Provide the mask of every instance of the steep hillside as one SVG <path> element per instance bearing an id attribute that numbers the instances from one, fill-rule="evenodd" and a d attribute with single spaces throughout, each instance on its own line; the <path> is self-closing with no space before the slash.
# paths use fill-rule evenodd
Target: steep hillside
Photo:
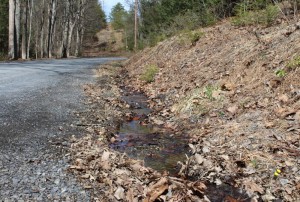
<path id="1" fill-rule="evenodd" d="M 155 110 L 150 119 L 155 123 L 159 123 L 183 133 L 188 133 L 191 137 L 190 147 L 193 153 L 182 170 L 190 176 L 219 185 L 223 183 L 243 188 L 252 196 L 260 196 L 266 201 L 277 199 L 283 199 L 287 201 L 300 201 L 300 80 L 300 24 L 289 25 L 282 23 L 272 27 L 264 28 L 252 27 L 238 28 L 225 21 L 213 27 L 182 34 L 160 43 L 156 47 L 147 49 L 131 58 L 126 65 L 130 78 L 127 83 L 134 88 L 145 92 L 149 97 L 150 106 Z M 143 74 L 148 71 L 150 67 L 157 67 L 159 71 L 156 75 L 153 82 L 148 83 L 141 79 Z"/>

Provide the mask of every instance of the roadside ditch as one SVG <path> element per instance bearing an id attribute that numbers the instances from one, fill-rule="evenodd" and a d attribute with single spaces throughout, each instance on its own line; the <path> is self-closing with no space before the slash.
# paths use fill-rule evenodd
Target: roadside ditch
<path id="1" fill-rule="evenodd" d="M 77 114 L 80 119 L 78 126 L 85 127 L 87 135 L 83 138 L 78 139 L 72 138 L 71 155 L 73 160 L 69 170 L 79 178 L 84 188 L 90 190 L 92 197 L 95 201 L 189 201 L 216 201 L 241 199 L 242 202 L 251 200 L 243 191 L 226 184 L 219 186 L 203 181 L 192 179 L 187 175 L 191 159 L 189 157 L 189 137 L 180 131 L 156 124 L 151 119 L 151 113 L 155 113 L 149 107 L 147 97 L 140 92 L 132 90 L 122 85 L 126 73 L 120 65 L 112 63 L 111 65 L 103 65 L 97 72 L 97 83 L 93 85 L 87 85 L 83 88 L 87 96 L 86 104 L 90 105 L 90 110 Z"/>

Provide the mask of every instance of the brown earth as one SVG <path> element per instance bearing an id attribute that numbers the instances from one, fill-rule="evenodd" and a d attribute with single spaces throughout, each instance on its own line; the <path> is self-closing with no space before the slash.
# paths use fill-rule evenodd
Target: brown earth
<path id="1" fill-rule="evenodd" d="M 160 43 L 156 47 L 147 49 L 131 58 L 126 65 L 130 78 L 126 84 L 146 93 L 149 97 L 150 106 L 156 110 L 151 117 L 152 121 L 163 120 L 167 126 L 183 130 L 191 135 L 191 142 L 190 146 L 193 154 L 186 163 L 187 175 L 203 181 L 207 181 L 217 184 L 228 184 L 245 189 L 249 195 L 255 198 L 261 197 L 265 201 L 280 199 L 287 201 L 300 201 L 300 195 L 300 62 L 296 60 L 300 53 L 300 35 L 299 24 L 288 25 L 283 23 L 270 27 L 248 27 L 240 28 L 232 26 L 229 22 L 225 21 L 213 27 L 197 30 L 203 34 L 197 43 L 192 43 L 187 34 L 182 34 Z M 150 65 L 155 65 L 160 69 L 153 83 L 147 83 L 140 80 L 141 76 Z"/>

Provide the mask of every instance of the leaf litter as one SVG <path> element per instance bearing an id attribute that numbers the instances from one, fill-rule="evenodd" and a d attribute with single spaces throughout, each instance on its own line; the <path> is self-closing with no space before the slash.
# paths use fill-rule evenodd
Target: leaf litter
<path id="1" fill-rule="evenodd" d="M 205 200 L 205 193 L 206 185 L 199 181 L 193 182 L 183 179 L 175 177 L 171 177 L 167 173 L 160 173 L 150 168 L 144 166 L 143 161 L 129 158 L 126 154 L 111 149 L 108 145 L 114 133 L 118 130 L 118 126 L 123 119 L 130 114 L 127 104 L 120 99 L 121 89 L 118 88 L 119 76 L 123 70 L 114 66 L 104 65 L 97 71 L 98 79 L 96 85 L 86 85 L 84 89 L 87 95 L 87 104 L 91 106 L 89 110 L 85 112 L 78 112 L 78 115 L 81 119 L 77 126 L 86 127 L 86 135 L 82 138 L 72 138 L 71 152 L 71 156 L 73 160 L 72 164 L 69 168 L 69 171 L 75 174 L 81 182 L 84 188 L 92 190 L 94 201 L 140 201 L 144 202 L 163 201 L 198 201 Z"/>
<path id="2" fill-rule="evenodd" d="M 248 27 L 242 28 L 233 27 L 230 23 L 226 22 L 203 30 L 206 35 L 193 46 L 181 46 L 176 37 L 160 43 L 156 47 L 142 51 L 127 61 L 124 68 L 105 66 L 98 71 L 99 81 L 96 86 L 89 85 L 85 88 L 89 98 L 88 103 L 94 107 L 82 117 L 87 117 L 84 121 L 97 120 L 97 123 L 80 123 L 86 126 L 88 135 L 80 140 L 73 140 L 72 155 L 75 161 L 70 170 L 80 177 L 83 184 L 94 191 L 95 201 L 262 201 L 272 201 L 276 200 L 295 201 L 300 200 L 300 132 L 300 97 L 299 68 L 288 70 L 284 78 L 278 78 L 274 72 L 278 69 L 282 69 L 300 48 L 300 31 L 296 29 L 288 37 L 284 34 L 293 26 L 282 23 L 272 27 L 252 29 Z M 175 130 L 179 133 L 183 131 L 190 136 L 189 147 L 191 151 L 184 162 L 179 162 L 181 168 L 177 178 L 166 173 L 159 173 L 152 169 L 145 167 L 142 161 L 131 159 L 125 154 L 111 150 L 107 145 L 117 130 L 117 126 L 130 111 L 128 104 L 121 101 L 120 80 L 125 80 L 125 85 L 145 94 L 149 97 L 149 105 L 152 110 L 149 121 Z M 146 83 L 140 80 L 140 76 L 149 65 L 155 65 L 160 68 L 154 82 Z M 129 78 L 121 77 L 128 74 Z M 257 41 L 257 34 L 261 39 Z"/>
<path id="3" fill-rule="evenodd" d="M 299 179 L 300 173 L 300 124 L 299 120 L 300 108 L 300 89 L 299 74 L 300 68 L 288 69 L 287 65 L 299 52 L 300 47 L 299 43 L 300 31 L 296 29 L 289 35 L 284 34 L 297 25 L 282 22 L 270 27 L 245 27 L 241 28 L 233 26 L 226 21 L 215 26 L 201 29 L 204 35 L 194 46 L 181 45 L 177 36 L 160 43 L 154 48 L 145 49 L 126 62 L 126 66 L 130 79 L 126 81 L 127 85 L 143 92 L 149 97 L 149 104 L 153 110 L 151 120 L 160 120 L 169 125 L 176 126 L 176 129 L 187 132 L 191 139 L 189 144 L 192 154 L 182 165 L 181 175 L 186 177 L 220 186 L 225 184 L 240 188 L 245 191 L 252 200 L 270 201 L 274 200 L 295 201 L 300 201 Z M 153 83 L 146 83 L 140 80 L 140 76 L 149 65 L 160 67 Z M 285 77 L 278 77 L 275 72 L 279 69 L 285 69 L 286 73 Z"/>

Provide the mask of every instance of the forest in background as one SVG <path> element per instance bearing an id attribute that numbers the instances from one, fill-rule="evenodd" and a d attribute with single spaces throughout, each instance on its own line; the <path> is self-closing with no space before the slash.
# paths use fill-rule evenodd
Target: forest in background
<path id="1" fill-rule="evenodd" d="M 159 42 L 169 37 L 179 33 L 197 29 L 198 28 L 212 25 L 219 21 L 229 17 L 233 19 L 233 23 L 238 26 L 251 25 L 256 25 L 260 24 L 268 26 L 272 24 L 280 14 L 288 15 L 297 13 L 300 4 L 300 0 L 139 0 L 135 6 L 134 1 L 128 3 L 130 8 L 127 12 L 123 5 L 119 3 L 114 6 L 110 15 L 110 20 L 114 29 L 118 30 L 123 29 L 125 34 L 125 38 L 127 49 L 134 50 L 134 20 L 135 10 L 137 10 L 138 16 L 138 50 L 148 46 L 154 46 Z"/>
<path id="2" fill-rule="evenodd" d="M 2 0 L 0 3 L 0 58 L 5 59 L 16 59 L 20 58 L 24 59 L 33 58 L 64 58 L 72 56 L 80 56 L 82 44 L 86 41 L 91 41 L 98 31 L 106 27 L 106 16 L 101 6 L 97 0 L 68 0 L 64 1 L 58 0 Z"/>
<path id="3" fill-rule="evenodd" d="M 93 44 L 96 39 L 95 35 L 98 31 L 107 27 L 106 17 L 101 6 L 97 0 L 68 0 L 64 1 L 58 0 L 2 0 L 0 3 L 0 59 L 16 59 L 20 58 L 24 59 L 33 58 L 64 58 L 72 56 L 81 56 L 83 44 Z M 137 0 L 135 1 L 127 1 L 129 9 L 127 11 L 122 4 L 118 3 L 112 9 L 108 19 L 115 31 L 122 30 L 123 34 L 124 50 L 128 50 L 132 51 L 150 46 L 154 46 L 159 42 L 176 34 L 185 33 L 198 28 L 212 25 L 219 21 L 229 17 L 232 21 L 234 25 L 240 26 L 261 24 L 267 26 L 271 25 L 275 21 L 279 15 L 296 16 L 300 4 L 300 0 L 187 0 Z M 190 34 L 191 41 L 199 38 L 199 33 Z M 137 22 L 137 47 L 135 47 L 135 22 Z M 135 21 L 135 13 L 137 17 Z"/>

